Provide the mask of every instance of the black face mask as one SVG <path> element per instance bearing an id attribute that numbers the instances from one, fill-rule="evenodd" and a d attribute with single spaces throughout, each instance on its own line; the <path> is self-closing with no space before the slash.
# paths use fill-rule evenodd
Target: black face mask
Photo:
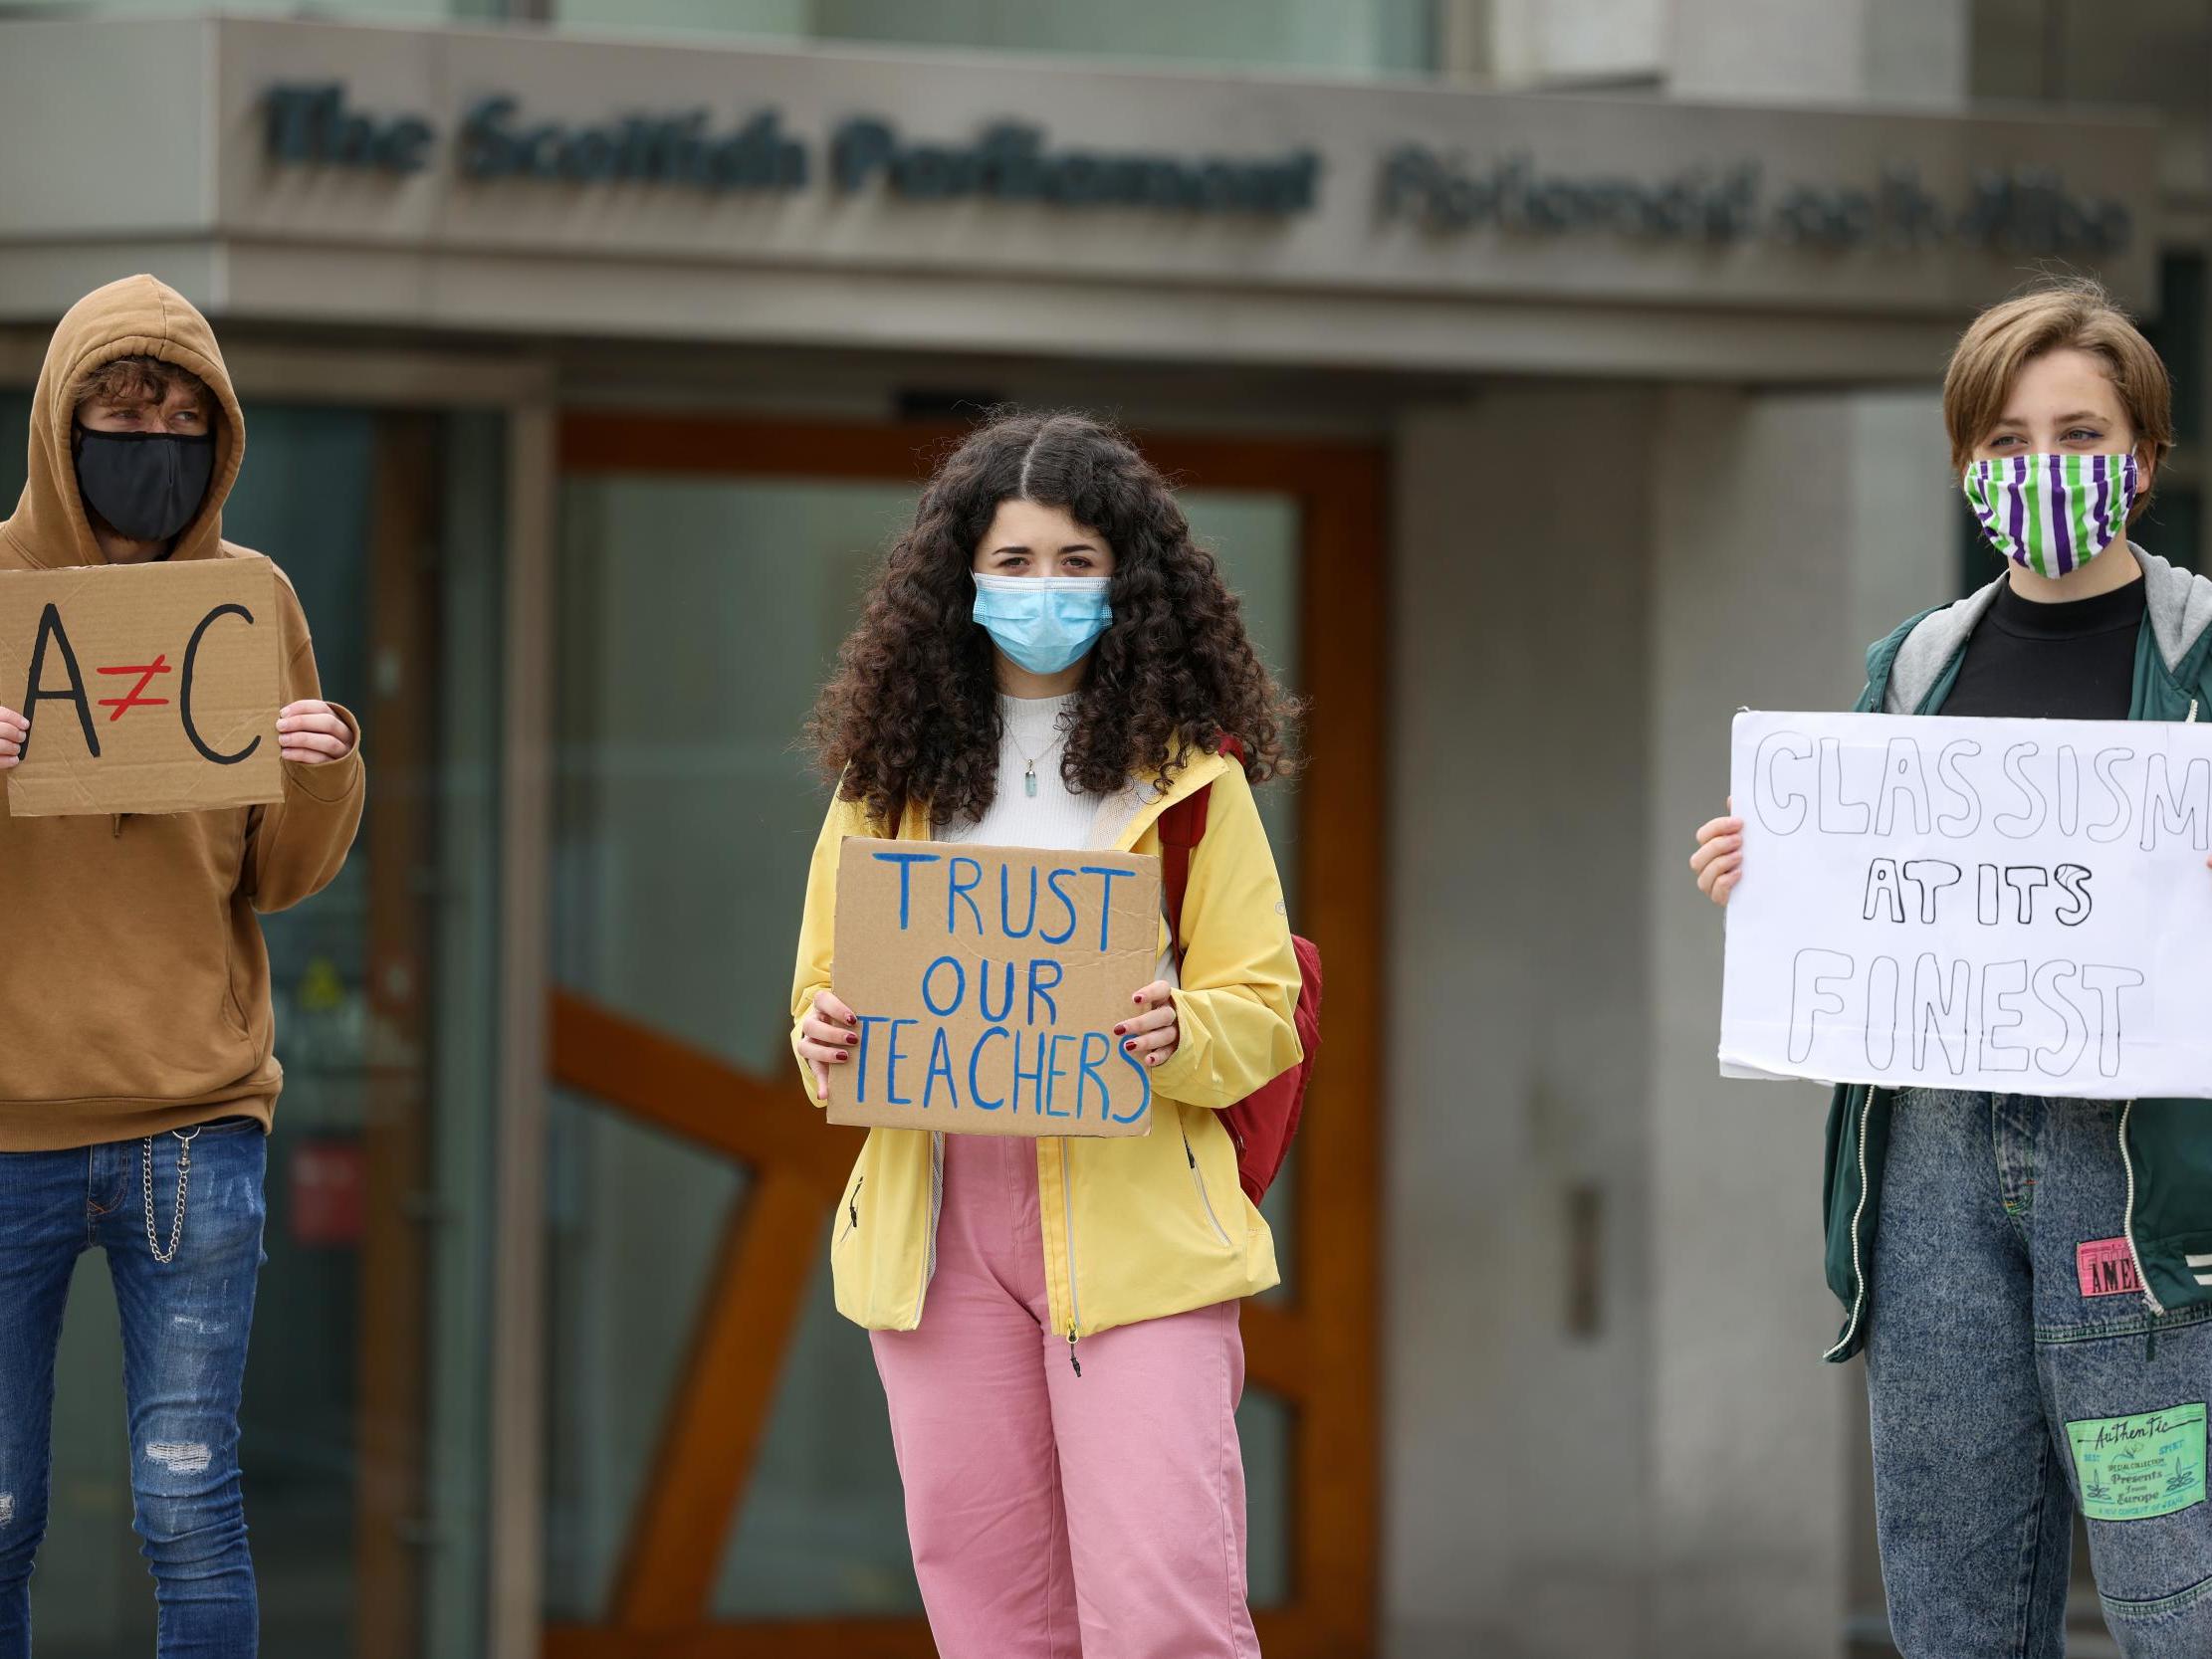
<path id="1" fill-rule="evenodd" d="M 94 431 L 76 426 L 76 475 L 84 504 L 122 535 L 142 541 L 166 541 L 182 530 L 198 512 L 211 479 L 215 456 L 213 435 L 187 436 L 159 433 Z"/>

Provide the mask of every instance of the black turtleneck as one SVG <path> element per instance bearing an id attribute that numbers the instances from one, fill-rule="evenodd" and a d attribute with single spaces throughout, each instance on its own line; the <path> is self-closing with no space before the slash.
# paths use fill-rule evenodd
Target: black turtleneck
<path id="1" fill-rule="evenodd" d="M 2130 714 L 2137 642 L 2145 617 L 2145 583 L 2139 577 L 2120 588 L 2089 598 L 2062 602 L 2038 602 L 2022 598 L 2007 581 L 1972 633 L 1953 689 L 1939 713 L 1949 716 L 2123 720 Z"/>

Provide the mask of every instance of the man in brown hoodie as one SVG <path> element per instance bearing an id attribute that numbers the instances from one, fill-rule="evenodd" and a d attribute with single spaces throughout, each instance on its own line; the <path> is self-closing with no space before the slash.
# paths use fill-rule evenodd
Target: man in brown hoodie
<path id="1" fill-rule="evenodd" d="M 30 1570 L 46 1518 L 56 1348 L 75 1257 L 94 1244 L 106 1249 L 122 1319 L 136 1526 L 155 1580 L 161 1659 L 243 1659 L 257 1652 L 258 1612 L 238 1479 L 237 1418 L 261 1247 L 266 1137 L 283 1078 L 275 1055 L 268 958 L 258 919 L 315 895 L 338 873 L 358 826 L 365 783 L 353 718 L 322 700 L 307 622 L 289 582 L 281 581 L 283 800 L 263 807 L 159 816 L 12 818 L 4 788 L 30 730 L 22 716 L 0 705 L 0 1659 L 28 1659 Z M 244 420 L 209 323 L 181 295 L 139 275 L 95 291 L 60 321 L 34 394 L 27 485 L 15 514 L 0 524 L 0 570 L 254 556 L 221 538 L 221 509 L 244 459 Z"/>

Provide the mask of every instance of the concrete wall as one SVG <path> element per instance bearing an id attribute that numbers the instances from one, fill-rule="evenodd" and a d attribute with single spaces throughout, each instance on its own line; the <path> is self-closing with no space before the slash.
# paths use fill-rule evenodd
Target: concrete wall
<path id="1" fill-rule="evenodd" d="M 1969 0 L 1670 0 L 1667 91 L 1677 98 L 1796 103 L 1859 103 L 1939 108 L 1963 105 L 1969 78 Z"/>
<path id="2" fill-rule="evenodd" d="M 1651 1385 L 1644 1200 L 1647 1021 L 1643 828 L 1650 395 L 1503 387 L 1470 407 L 1414 416 L 1399 433 L 1393 726 L 1392 1128 L 1388 1197 L 1387 1652 L 1399 1659 L 1635 1653 L 1648 1577 L 1646 1403 Z M 1567 1329 L 1574 1263 L 1569 1194 L 1587 1185 L 1599 1195 L 1595 1331 L 1579 1337 Z"/>
<path id="3" fill-rule="evenodd" d="M 1724 807 L 1729 717 L 1736 708 L 1846 708 L 1861 688 L 1864 645 L 1950 591 L 1955 514 L 1933 394 L 1768 395 L 1681 391 L 1666 397 L 1658 447 L 1647 758 L 1652 784 L 1646 803 L 1652 1046 L 1649 1096 L 1656 1342 L 1653 1352 L 1654 1535 L 1660 1541 L 1653 1628 L 1654 1652 L 1776 1658 L 1838 1653 L 1855 1518 L 1846 1412 L 1860 1410 L 1860 1391 L 1846 1373 L 1818 1363 L 1840 1321 L 1822 1278 L 1818 1196 L 1825 1096 L 1813 1087 L 1719 1082 L 1715 1073 L 1722 930 L 1684 868 L 1695 825 Z"/>
<path id="4" fill-rule="evenodd" d="M 1726 795 L 1728 716 L 1739 706 L 1835 708 L 1855 697 L 1865 643 L 1949 590 L 1956 510 L 1933 393 L 1774 394 L 1499 388 L 1469 405 L 1410 415 L 1398 437 L 1391 1146 L 1388 1201 L 1386 1646 L 1393 1659 L 1453 1655 L 1823 1659 L 1841 1652 L 1862 1518 L 1853 1423 L 1864 1404 L 1855 1373 L 1820 1364 L 1838 1320 L 1822 1279 L 1817 1204 L 1824 1099 L 1814 1088 L 1720 1082 L 1715 1071 L 1721 927 L 1685 871 L 1693 829 Z M 1573 1331 L 1577 1189 L 1597 1205 L 1595 1330 Z"/>

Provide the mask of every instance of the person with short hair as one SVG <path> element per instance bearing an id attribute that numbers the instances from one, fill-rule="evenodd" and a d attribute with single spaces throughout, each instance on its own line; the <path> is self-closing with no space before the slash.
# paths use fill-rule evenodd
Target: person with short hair
<path id="1" fill-rule="evenodd" d="M 12 817 L 4 780 L 20 763 L 33 722 L 0 706 L 0 1659 L 31 1654 L 29 1578 L 47 1521 L 56 1353 L 76 1258 L 96 1244 L 106 1252 L 121 1317 L 134 1521 L 155 1583 L 159 1659 L 249 1659 L 258 1649 L 258 1605 L 239 1481 L 238 1415 L 262 1245 L 266 1138 L 284 1075 L 276 1059 L 268 957 L 258 918 L 303 902 L 338 874 L 359 824 L 365 783 L 354 718 L 322 700 L 309 628 L 282 571 L 276 584 L 282 669 L 282 799 L 264 806 L 157 816 Z M 33 399 L 27 484 L 15 513 L 0 524 L 0 571 L 257 556 L 222 539 L 221 511 L 245 457 L 244 419 L 209 323 L 180 294 L 143 274 L 104 287 L 77 303 L 57 326 Z"/>
<path id="2" fill-rule="evenodd" d="M 1879 1536 L 1893 1638 L 1906 1659 L 2062 1659 L 2075 1507 L 2083 1508 L 2105 1620 L 2126 1659 L 2201 1659 L 2212 1652 L 2212 1507 L 2206 1491 L 2206 1403 L 2212 1395 L 2212 1101 L 2163 1099 L 2122 1102 L 1856 1085 L 1836 1089 L 1829 1118 L 1824 1199 L 1828 1280 L 1848 1314 L 1830 1360 L 1866 1353 Z M 2142 515 L 2173 441 L 2168 374 L 2152 346 L 2093 281 L 2050 282 L 1982 312 L 1962 336 L 1942 392 L 1953 469 L 2006 573 L 1966 599 L 1916 615 L 1870 649 L 1860 713 L 2189 723 L 2212 716 L 2212 584 L 2131 543 L 2126 527 Z M 1692 867 L 1701 890 L 1722 906 L 1745 877 L 1741 818 L 1726 815 L 1700 827 Z M 2109 1486 L 2106 1447 L 2127 1447 L 2138 1478 L 2124 1495 Z"/>

